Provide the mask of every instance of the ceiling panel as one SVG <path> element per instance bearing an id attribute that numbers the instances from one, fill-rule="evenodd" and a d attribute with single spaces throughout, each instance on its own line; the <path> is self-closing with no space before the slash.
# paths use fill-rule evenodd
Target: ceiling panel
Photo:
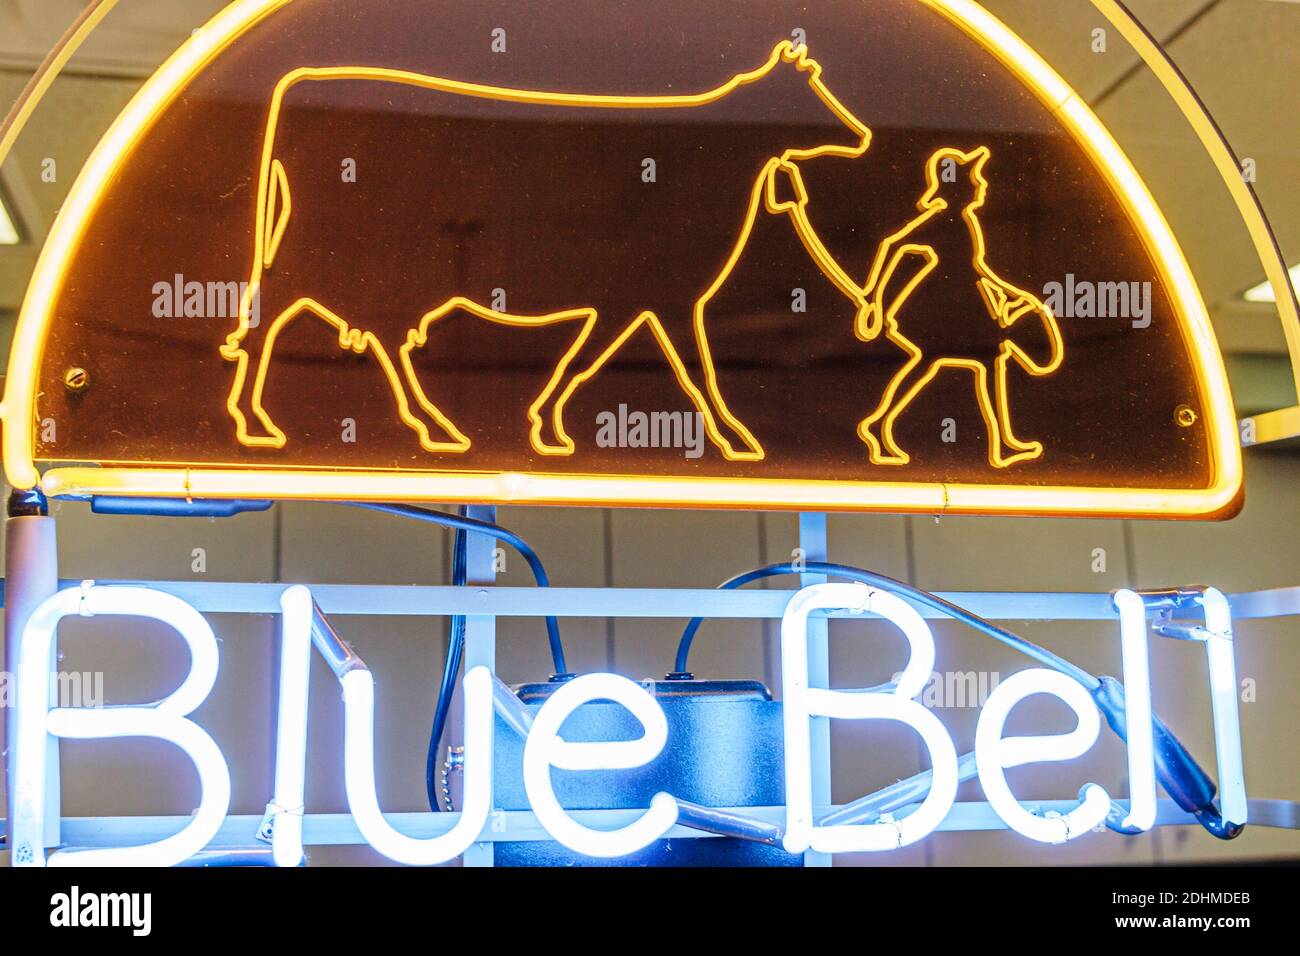
<path id="1" fill-rule="evenodd" d="M 225 5 L 224 0 L 122 0 L 94 31 L 69 67 L 83 72 L 145 76 L 177 48 L 186 35 L 206 22 Z M 0 67 L 33 69 L 85 6 L 85 0 L 0 0 Z"/>
<path id="2" fill-rule="evenodd" d="M 1028 42 L 1091 103 L 1140 63 L 1140 58 L 1110 27 L 1105 17 L 1087 0 L 985 0 L 984 6 Z M 1212 0 L 1129 0 L 1128 6 L 1154 36 L 1163 39 L 1176 33 Z M 1093 30 L 1106 29 L 1104 52 L 1095 51 Z"/>

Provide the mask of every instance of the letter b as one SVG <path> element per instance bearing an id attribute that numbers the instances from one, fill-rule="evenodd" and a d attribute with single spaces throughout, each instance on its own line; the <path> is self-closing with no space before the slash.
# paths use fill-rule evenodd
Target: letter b
<path id="1" fill-rule="evenodd" d="M 94 586 L 89 583 L 60 591 L 43 602 L 27 620 L 20 649 L 14 799 L 11 843 L 17 865 L 84 866 L 166 866 L 181 862 L 199 851 L 213 839 L 226 815 L 230 799 L 230 776 L 224 757 L 212 737 L 186 716 L 201 704 L 214 686 L 218 668 L 218 648 L 211 628 L 199 612 L 181 599 L 145 586 Z M 49 746 L 55 738 L 98 739 L 124 736 L 151 737 L 170 742 L 185 752 L 198 772 L 201 798 L 192 819 L 174 835 L 144 845 L 44 853 L 47 766 L 58 759 L 57 747 Z M 176 691 L 153 705 L 104 708 L 50 708 L 50 664 L 58 622 L 71 615 L 90 616 L 106 615 L 150 618 L 171 626 L 186 640 L 191 656 L 190 670 Z"/>
<path id="2" fill-rule="evenodd" d="M 914 699 L 921 693 L 931 676 L 935 658 L 934 642 L 928 627 L 916 610 L 896 596 L 861 584 L 833 583 L 803 588 L 788 604 L 782 620 L 782 652 L 787 822 L 784 846 L 789 853 L 801 853 L 810 848 L 821 853 L 892 850 L 916 842 L 932 832 L 947 815 L 955 799 L 958 782 L 958 765 L 954 744 L 937 717 Z M 814 826 L 811 781 L 811 717 L 846 719 L 884 719 L 904 722 L 919 733 L 930 755 L 932 767 L 931 790 L 919 808 L 893 823 Z M 899 627 L 912 648 L 909 659 L 892 692 L 849 692 L 809 687 L 807 621 L 812 610 L 842 607 L 875 614 Z"/>

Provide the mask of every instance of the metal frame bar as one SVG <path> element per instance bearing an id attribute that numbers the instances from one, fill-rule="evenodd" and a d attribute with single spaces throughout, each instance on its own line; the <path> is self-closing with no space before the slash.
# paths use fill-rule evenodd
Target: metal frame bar
<path id="1" fill-rule="evenodd" d="M 43 505 L 34 512 L 11 515 L 6 522 L 4 540 L 8 560 L 5 596 L 5 668 L 8 675 L 18 675 L 23 631 L 33 611 L 62 586 L 57 577 L 57 543 L 54 519 L 48 515 Z M 47 846 L 61 843 L 61 796 L 58 740 L 50 736 L 47 740 L 44 840 Z M 18 737 L 18 708 L 16 699 L 11 698 L 11 705 L 4 709 L 6 758 L 5 763 L 6 807 L 15 807 L 14 777 L 6 755 L 14 751 Z M 56 644 L 51 647 L 50 670 L 57 671 L 58 649 Z"/>
<path id="2" fill-rule="evenodd" d="M 811 717 L 810 722 L 812 783 L 812 799 L 814 806 L 831 804 L 832 798 L 830 719 L 825 717 Z M 811 686 L 830 687 L 829 648 L 829 622 L 824 615 L 808 621 L 808 678 Z M 799 517 L 799 547 L 804 561 L 828 562 L 827 520 L 825 513 L 801 513 Z M 832 856 L 809 849 L 804 854 L 805 867 L 828 867 L 832 865 Z M 804 574 L 799 576 L 801 588 L 827 582 L 826 575 Z"/>
<path id="3" fill-rule="evenodd" d="M 180 829 L 191 818 L 179 816 L 63 818 L 64 838 L 79 847 L 108 846 L 159 839 Z M 309 846 L 354 845 L 364 842 L 350 813 L 320 813 L 304 815 L 304 843 Z M 553 840 L 529 811 L 501 811 L 499 825 L 482 834 L 482 842 L 525 842 Z M 935 832 L 991 831 L 1005 829 L 1005 825 L 986 802 L 957 802 Z M 429 838 L 449 831 L 460 817 L 458 813 L 408 813 L 385 813 L 387 822 L 416 838 Z M 256 835 L 262 817 L 254 815 L 229 815 L 208 850 L 246 849 L 257 844 Z M 1251 825 L 1300 829 L 1300 804 L 1281 800 L 1250 800 Z M 569 812 L 583 825 L 600 828 L 625 827 L 644 811 L 637 809 L 619 810 L 575 810 Z M 1159 801 L 1156 826 L 1194 825 L 1196 821 L 1167 798 Z M 780 806 L 723 808 L 723 812 L 742 814 L 767 823 L 778 824 L 784 821 L 785 808 Z M 1078 801 L 1030 801 L 1025 806 L 1045 812 L 1066 812 L 1074 807 Z M 696 838 L 711 839 L 720 835 L 678 825 L 665 834 L 670 839 Z M 819 818 L 841 808 L 815 808 Z"/>
<path id="4" fill-rule="evenodd" d="M 732 590 L 657 588 L 474 587 L 399 585 L 310 585 L 320 609 L 332 616 L 402 616 L 579 617 L 779 619 L 796 589 Z M 937 595 L 989 620 L 1044 621 L 1119 621 L 1108 593 L 940 591 Z M 95 581 L 104 585 L 142 585 L 175 595 L 205 613 L 280 614 L 279 597 L 286 584 L 195 581 L 150 581 L 124 579 Z M 1300 616 L 1300 586 L 1227 595 L 1236 621 Z M 917 610 L 927 619 L 948 620 L 942 613 L 918 605 Z M 828 611 L 826 617 L 852 617 L 848 611 Z M 77 586 L 80 582 L 64 579 L 59 587 Z"/>
<path id="5" fill-rule="evenodd" d="M 479 613 L 466 617 L 463 666 L 466 673 L 475 666 L 486 666 L 492 674 L 496 674 L 496 617 L 490 614 Z M 496 571 L 495 555 L 498 541 L 481 534 L 469 534 L 466 540 L 467 551 L 466 580 L 468 585 L 492 584 L 495 580 Z M 491 840 L 480 840 L 462 854 L 462 866 L 491 867 L 494 861 L 494 846 Z M 491 523 L 496 522 L 496 506 L 470 506 L 466 512 L 467 517 Z M 455 711 L 458 731 L 462 715 L 458 706 Z M 463 743 L 463 736 L 456 739 Z"/>

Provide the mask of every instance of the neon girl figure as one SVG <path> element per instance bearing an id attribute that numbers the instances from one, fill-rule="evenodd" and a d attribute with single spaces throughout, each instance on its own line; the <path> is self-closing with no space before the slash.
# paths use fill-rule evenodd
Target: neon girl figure
<path id="1" fill-rule="evenodd" d="M 984 233 L 977 214 L 986 201 L 989 184 L 982 172 L 991 155 L 987 146 L 967 152 L 949 146 L 934 153 L 927 162 L 927 188 L 917 204 L 922 213 L 880 244 L 865 289 L 866 306 L 858 314 L 855 333 L 869 343 L 882 333 L 909 356 L 888 384 L 876 409 L 859 424 L 858 434 L 868 447 L 873 465 L 906 465 L 911 458 L 895 441 L 894 428 L 899 417 L 940 372 L 949 368 L 971 372 L 975 396 L 987 430 L 991 466 L 1002 469 L 1043 455 L 1042 442 L 1018 440 L 1011 428 L 1007 373 L 1013 362 L 1032 376 L 1047 376 L 1059 367 L 1065 354 L 1057 319 L 1040 299 L 1002 279 L 987 265 Z M 1017 326 L 1020 319 L 1036 315 L 1047 338 L 1046 356 L 1033 356 L 1015 340 L 1041 340 L 1035 323 Z"/>

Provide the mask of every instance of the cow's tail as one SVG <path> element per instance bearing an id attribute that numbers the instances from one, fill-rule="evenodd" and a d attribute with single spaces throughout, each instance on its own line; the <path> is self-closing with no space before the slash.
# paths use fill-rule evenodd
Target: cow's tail
<path id="1" fill-rule="evenodd" d="M 241 296 L 239 324 L 227 337 L 220 351 L 223 357 L 231 361 L 238 361 L 247 357 L 241 344 L 250 330 L 260 324 L 262 278 L 274 259 L 290 219 L 292 205 L 287 177 L 283 166 L 278 159 L 273 159 L 268 170 L 264 205 L 259 212 L 261 231 L 260 265 L 255 266 L 254 275 Z"/>
<path id="2" fill-rule="evenodd" d="M 262 268 L 269 268 L 273 262 L 291 215 L 292 205 L 290 190 L 284 167 L 279 159 L 273 159 L 270 166 L 263 225 L 264 247 L 262 251 Z"/>

